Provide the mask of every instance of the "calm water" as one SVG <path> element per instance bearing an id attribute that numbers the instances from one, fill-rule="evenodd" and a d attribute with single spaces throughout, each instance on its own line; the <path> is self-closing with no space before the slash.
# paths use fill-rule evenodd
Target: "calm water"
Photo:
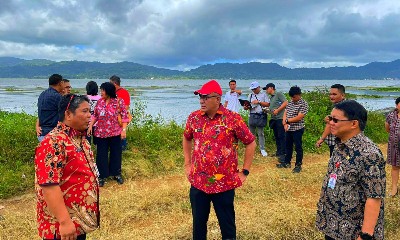
<path id="1" fill-rule="evenodd" d="M 154 116 L 160 115 L 167 120 L 174 120 L 182 124 L 188 115 L 199 107 L 198 97 L 193 94 L 193 91 L 199 89 L 207 80 L 140 80 L 122 79 L 122 86 L 129 88 L 133 88 L 132 101 L 139 99 L 145 102 L 147 107 L 146 112 Z M 278 91 L 288 92 L 290 86 L 296 85 L 300 86 L 303 90 L 312 90 L 316 88 L 328 88 L 333 84 L 340 83 L 346 87 L 346 91 L 350 93 L 369 95 L 379 95 L 384 97 L 375 99 L 369 98 L 361 98 L 357 100 L 369 110 L 375 110 L 390 107 L 394 107 L 394 99 L 400 96 L 399 92 L 380 92 L 362 89 L 362 87 L 371 87 L 394 86 L 400 87 L 400 81 L 392 80 L 289 80 L 259 80 L 260 85 L 264 86 L 269 82 L 274 82 Z M 31 114 L 37 114 L 37 99 L 40 93 L 48 87 L 48 79 L 0 79 L 0 109 L 15 112 L 25 112 Z M 80 93 L 85 94 L 84 88 L 90 79 L 72 79 L 71 84 L 73 88 L 78 89 Z M 241 98 L 246 98 L 250 91 L 248 87 L 253 80 L 237 80 L 238 89 L 245 91 Z M 229 80 L 218 80 L 225 92 L 229 89 L 228 84 Z M 95 80 L 99 85 L 108 79 L 97 79 Z"/>

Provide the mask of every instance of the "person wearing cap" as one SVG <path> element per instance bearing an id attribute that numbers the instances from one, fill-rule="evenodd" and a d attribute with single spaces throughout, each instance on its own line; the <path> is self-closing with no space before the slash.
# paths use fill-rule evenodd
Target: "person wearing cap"
<path id="1" fill-rule="evenodd" d="M 239 112 L 239 107 L 240 105 L 238 97 L 242 94 L 242 91 L 237 89 L 236 88 L 236 80 L 232 79 L 229 82 L 229 84 L 230 90 L 226 93 L 224 101 L 224 107 L 230 110 L 235 112 Z"/>
<path id="2" fill-rule="evenodd" d="M 193 223 L 193 240 L 207 239 L 207 224 L 209 216 L 211 202 L 213 203 L 214 209 L 217 216 L 222 236 L 222 239 L 236 239 L 236 229 L 234 204 L 235 188 L 240 187 L 244 182 L 249 174 L 256 146 L 255 142 L 255 138 L 239 114 L 225 108 L 221 103 L 222 90 L 217 81 L 211 80 L 203 85 L 200 89 L 193 93 L 200 96 L 200 109 L 191 113 L 187 120 L 183 136 L 184 169 L 187 178 L 191 184 L 189 196 L 192 209 Z M 238 164 L 238 143 L 239 139 L 245 146 L 243 167 L 239 171 Z"/>
<path id="3" fill-rule="evenodd" d="M 283 93 L 276 91 L 274 83 L 269 83 L 262 89 L 267 91 L 265 92 L 270 95 L 270 106 L 269 106 L 271 117 L 269 124 L 270 127 L 273 131 L 277 150 L 275 155 L 278 157 L 279 162 L 283 162 L 285 157 L 286 148 L 285 143 L 285 132 L 284 127 L 282 122 L 283 118 L 284 111 L 288 103 Z"/>
<path id="4" fill-rule="evenodd" d="M 246 105 L 244 107 L 245 110 L 250 110 L 249 121 L 249 126 L 250 130 L 253 134 L 254 135 L 258 134 L 258 140 L 260 149 L 262 156 L 267 157 L 268 155 L 265 149 L 264 127 L 258 126 L 254 126 L 250 124 L 251 120 L 250 118 L 255 118 L 264 115 L 263 109 L 264 107 L 268 107 L 270 106 L 269 99 L 265 92 L 262 92 L 259 84 L 257 81 L 253 81 L 255 82 L 252 82 L 249 89 L 253 91 L 250 95 L 249 93 L 248 99 L 250 103 L 250 106 Z"/>
<path id="5" fill-rule="evenodd" d="M 304 118 L 308 112 L 308 104 L 301 96 L 301 89 L 297 86 L 292 86 L 289 91 L 289 96 L 291 97 L 291 101 L 288 103 L 283 116 L 283 121 L 284 128 L 286 132 L 286 150 L 285 161 L 277 165 L 278 168 L 291 168 L 291 160 L 293 153 L 293 145 L 295 145 L 296 159 L 295 168 L 293 169 L 293 173 L 300 173 L 302 169 L 303 152 L 302 141 L 302 137 L 304 133 L 304 126 L 305 128 Z"/>

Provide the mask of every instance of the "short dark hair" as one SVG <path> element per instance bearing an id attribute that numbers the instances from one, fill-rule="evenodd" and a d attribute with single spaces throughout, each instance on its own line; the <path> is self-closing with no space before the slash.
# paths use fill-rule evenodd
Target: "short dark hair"
<path id="1" fill-rule="evenodd" d="M 108 82 L 105 82 L 101 84 L 100 89 L 105 91 L 105 92 L 110 98 L 114 98 L 118 97 L 116 95 L 116 89 L 114 85 L 112 83 Z"/>
<path id="2" fill-rule="evenodd" d="M 345 94 L 345 87 L 343 85 L 339 84 L 335 84 L 330 87 L 333 88 L 338 89 L 340 93 Z"/>
<path id="3" fill-rule="evenodd" d="M 339 110 L 343 111 L 344 115 L 350 120 L 357 120 L 359 123 L 359 127 L 361 131 L 364 131 L 367 121 L 367 110 L 359 103 L 354 100 L 346 100 L 339 103 L 335 104 L 334 108 L 338 110 Z"/>
<path id="4" fill-rule="evenodd" d="M 75 113 L 76 109 L 80 106 L 81 103 L 85 101 L 89 103 L 89 99 L 84 95 L 68 94 L 64 96 L 63 95 L 59 103 L 58 108 L 59 121 L 64 121 L 65 117 L 65 112 L 67 111 L 67 107 L 70 112 Z"/>
<path id="5" fill-rule="evenodd" d="M 86 86 L 86 89 L 87 95 L 96 96 L 98 93 L 98 86 L 96 82 L 94 81 L 89 81 Z"/>
<path id="6" fill-rule="evenodd" d="M 229 81 L 229 85 L 232 81 L 233 82 L 236 84 L 236 80 L 232 79 Z"/>
<path id="7" fill-rule="evenodd" d="M 400 97 L 398 97 L 395 102 L 396 106 L 400 101 Z"/>
<path id="8" fill-rule="evenodd" d="M 65 82 L 70 82 L 70 80 L 64 78 L 62 81 Z"/>
<path id="9" fill-rule="evenodd" d="M 295 95 L 301 95 L 301 91 L 300 87 L 296 86 L 292 86 L 289 91 L 289 96 L 292 97 Z"/>
<path id="10" fill-rule="evenodd" d="M 121 78 L 115 75 L 114 75 L 110 77 L 110 81 L 111 81 L 117 85 L 120 86 L 121 80 L 119 79 Z"/>
<path id="11" fill-rule="evenodd" d="M 50 76 L 49 79 L 49 85 L 53 86 L 58 85 L 62 80 L 63 82 L 63 77 L 59 74 L 54 74 Z"/>

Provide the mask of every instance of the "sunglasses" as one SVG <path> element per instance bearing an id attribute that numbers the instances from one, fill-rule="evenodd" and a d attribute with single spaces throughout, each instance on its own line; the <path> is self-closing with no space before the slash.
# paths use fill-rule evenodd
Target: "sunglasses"
<path id="1" fill-rule="evenodd" d="M 331 116 L 328 116 L 329 121 L 333 121 L 335 123 L 347 121 L 353 121 L 353 119 L 341 120 Z"/>
<path id="2" fill-rule="evenodd" d="M 199 95 L 199 98 L 203 100 L 207 100 L 211 98 L 218 97 L 218 96 L 213 95 L 215 96 L 203 95 Z"/>

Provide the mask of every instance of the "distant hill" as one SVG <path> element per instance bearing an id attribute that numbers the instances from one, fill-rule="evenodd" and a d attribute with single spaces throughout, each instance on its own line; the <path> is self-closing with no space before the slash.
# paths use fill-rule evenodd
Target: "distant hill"
<path id="1" fill-rule="evenodd" d="M 255 62 L 239 64 L 240 63 L 221 63 L 204 65 L 189 71 L 182 71 L 160 68 L 129 62 L 109 63 L 78 61 L 63 61 L 59 62 L 43 59 L 26 60 L 12 57 L 0 57 L 0 78 L 46 78 L 54 73 L 58 73 L 67 78 L 77 79 L 82 78 L 107 78 L 112 75 L 116 74 L 123 78 L 136 79 L 165 78 L 174 78 L 205 79 L 209 78 L 226 79 L 230 78 L 239 79 L 285 79 L 289 80 L 296 79 L 321 79 L 383 79 L 387 78 L 400 79 L 400 59 L 390 62 L 373 62 L 359 67 L 351 66 L 347 67 L 311 68 L 287 68 L 274 63 L 263 63 Z"/>

